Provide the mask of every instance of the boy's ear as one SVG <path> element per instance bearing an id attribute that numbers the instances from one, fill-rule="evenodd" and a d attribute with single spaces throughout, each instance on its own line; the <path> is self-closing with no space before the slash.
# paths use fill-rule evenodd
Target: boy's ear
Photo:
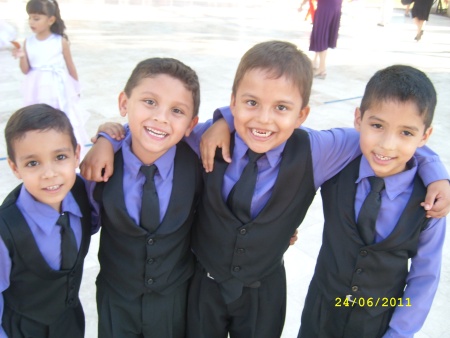
<path id="1" fill-rule="evenodd" d="M 17 166 L 8 156 L 7 161 L 13 173 L 18 179 L 22 179 L 22 178 L 20 174 L 17 169 Z"/>
<path id="2" fill-rule="evenodd" d="M 234 112 L 236 104 L 236 97 L 232 94 L 231 93 L 230 104 L 230 109 L 233 116 L 234 118 Z"/>
<path id="3" fill-rule="evenodd" d="M 199 119 L 197 115 L 196 117 L 194 117 L 190 123 L 190 124 L 187 130 L 186 131 L 185 136 L 188 137 L 192 131 L 193 129 L 197 124 Z"/>
<path id="4" fill-rule="evenodd" d="M 357 131 L 360 131 L 362 117 L 361 116 L 361 112 L 359 107 L 358 106 L 355 110 L 354 117 L 354 126 Z"/>
<path id="5" fill-rule="evenodd" d="M 419 144 L 418 147 L 420 147 L 424 146 L 427 142 L 432 133 L 433 129 L 434 128 L 430 126 L 424 133 L 422 137 L 422 139 Z"/>
<path id="6" fill-rule="evenodd" d="M 123 91 L 119 94 L 118 101 L 119 108 L 120 114 L 123 118 L 124 117 L 127 115 L 127 104 L 128 98 L 124 91 Z"/>
<path id="7" fill-rule="evenodd" d="M 307 106 L 303 108 L 302 108 L 299 113 L 297 122 L 297 126 L 295 127 L 299 128 L 304 122 L 307 118 L 309 116 L 310 108 L 311 107 Z"/>
<path id="8" fill-rule="evenodd" d="M 75 149 L 75 154 L 76 164 L 76 168 L 78 168 L 80 164 L 80 156 L 81 148 L 80 144 L 77 144 L 76 148 Z"/>

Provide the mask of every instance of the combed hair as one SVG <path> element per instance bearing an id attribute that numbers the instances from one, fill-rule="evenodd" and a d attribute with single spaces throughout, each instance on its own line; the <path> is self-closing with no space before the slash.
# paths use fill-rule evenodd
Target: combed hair
<path id="1" fill-rule="evenodd" d="M 426 129 L 430 127 L 432 122 L 437 101 L 437 95 L 434 87 L 430 79 L 421 71 L 415 68 L 404 65 L 394 65 L 378 71 L 377 71 L 367 83 L 360 107 L 361 115 L 365 114 L 365 111 L 378 104 L 389 101 L 406 102 L 412 102 L 417 106 L 420 116 L 423 118 Z"/>
<path id="2" fill-rule="evenodd" d="M 255 45 L 246 52 L 241 59 L 236 72 L 233 84 L 232 91 L 233 95 L 236 95 L 237 89 L 240 83 L 247 72 L 256 69 L 266 70 L 270 77 L 277 79 L 284 76 L 291 81 L 299 90 L 302 97 L 302 109 L 308 105 L 311 92 L 313 77 L 313 68 L 310 59 L 300 50 L 293 44 L 288 42 L 274 40 L 260 43 Z"/>
<path id="3" fill-rule="evenodd" d="M 77 143 L 72 126 L 66 114 L 65 113 L 46 104 L 36 104 L 24 107 L 12 114 L 7 123 L 5 129 L 5 137 L 8 157 L 15 163 L 15 154 L 13 144 L 14 142 L 23 138 L 28 131 L 41 131 L 54 130 L 66 134 L 70 137 L 74 152 L 77 146 Z"/>
<path id="4" fill-rule="evenodd" d="M 194 104 L 194 117 L 198 115 L 200 103 L 200 86 L 198 77 L 195 71 L 180 61 L 172 58 L 149 58 L 138 63 L 128 80 L 124 89 L 125 94 L 130 97 L 133 89 L 139 84 L 142 79 L 155 77 L 155 76 L 163 74 L 167 75 L 179 80 L 184 84 L 185 88 L 191 92 Z"/>

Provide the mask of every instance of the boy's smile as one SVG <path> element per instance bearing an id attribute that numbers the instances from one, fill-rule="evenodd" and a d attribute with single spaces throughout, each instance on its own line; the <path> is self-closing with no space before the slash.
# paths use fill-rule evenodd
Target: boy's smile
<path id="1" fill-rule="evenodd" d="M 37 130 L 26 132 L 23 138 L 13 142 L 14 146 L 15 158 L 14 162 L 8 158 L 8 162 L 16 177 L 22 180 L 28 192 L 38 201 L 49 205 L 60 213 L 60 206 L 62 201 L 73 186 L 76 176 L 76 170 L 79 164 L 79 154 L 80 150 L 79 145 L 74 151 L 69 135 L 52 129 L 44 131 Z"/>
<path id="2" fill-rule="evenodd" d="M 292 135 L 293 131 L 301 125 L 309 114 L 309 107 L 302 108 L 302 101 L 300 90 L 290 81 L 284 76 L 274 79 L 269 72 L 261 69 L 254 69 L 247 72 L 242 79 L 237 89 L 236 95 L 232 96 L 230 107 L 234 117 L 234 122 L 236 131 L 250 149 L 258 153 L 264 153 L 275 148 L 284 142 Z"/>
<path id="3" fill-rule="evenodd" d="M 142 79 L 136 87 L 134 87 L 129 98 L 123 91 L 119 97 L 119 106 L 122 117 L 128 115 L 129 124 L 132 140 L 132 151 L 144 164 L 151 164 L 169 149 L 180 141 L 184 136 L 188 136 L 198 121 L 198 117 L 193 118 L 194 105 L 191 91 L 187 90 L 181 81 L 165 74 L 162 74 Z"/>
<path id="4" fill-rule="evenodd" d="M 406 102 L 386 101 L 367 110 L 362 118 L 360 110 L 358 108 L 355 113 L 355 127 L 360 133 L 360 144 L 362 152 L 369 162 L 376 175 L 380 177 L 387 177 L 401 172 L 406 169 L 406 164 L 413 156 L 417 148 L 425 145 L 432 131 L 431 127 L 426 130 L 423 118 L 419 114 L 416 104 L 410 101 Z"/>

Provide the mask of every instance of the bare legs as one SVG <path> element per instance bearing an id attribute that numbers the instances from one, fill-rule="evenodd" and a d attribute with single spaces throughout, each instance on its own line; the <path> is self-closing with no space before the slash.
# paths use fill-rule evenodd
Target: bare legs
<path id="1" fill-rule="evenodd" d="M 419 41 L 421 38 L 423 34 L 423 27 L 425 23 L 425 21 L 424 20 L 420 20 L 417 18 L 413 18 L 414 22 L 416 25 L 417 29 L 417 33 L 415 39 L 415 40 Z"/>
<path id="2" fill-rule="evenodd" d="M 315 72 L 314 77 L 322 79 L 325 79 L 326 75 L 326 62 L 327 50 L 325 50 L 320 52 L 316 52 L 315 55 L 313 62 L 313 66 L 315 70 Z"/>

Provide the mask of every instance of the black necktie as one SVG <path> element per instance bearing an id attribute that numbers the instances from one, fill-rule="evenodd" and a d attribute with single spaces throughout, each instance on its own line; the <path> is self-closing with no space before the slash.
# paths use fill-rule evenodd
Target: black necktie
<path id="1" fill-rule="evenodd" d="M 358 218 L 357 224 L 358 230 L 362 238 L 366 245 L 369 245 L 373 243 L 375 238 L 375 227 L 376 221 L 381 204 L 381 192 L 384 188 L 384 179 L 377 177 L 373 176 L 368 178 L 371 186 L 371 190 L 364 201 L 361 208 Z"/>
<path id="2" fill-rule="evenodd" d="M 231 190 L 227 200 L 228 205 L 236 217 L 244 224 L 245 224 L 251 221 L 251 204 L 253 195 L 255 188 L 258 170 L 256 161 L 265 154 L 256 153 L 249 149 L 247 152 L 249 158 L 249 162 L 245 167 L 239 179 Z"/>
<path id="3" fill-rule="evenodd" d="M 154 164 L 150 166 L 141 166 L 140 171 L 145 175 L 146 179 L 143 189 L 142 201 L 140 219 L 140 225 L 149 232 L 152 233 L 157 229 L 160 223 L 160 213 L 159 200 L 156 188 L 154 181 L 154 176 L 157 168 Z"/>
<path id="4" fill-rule="evenodd" d="M 61 253 L 62 257 L 61 262 L 61 269 L 64 270 L 71 269 L 74 265 L 77 258 L 78 253 L 78 249 L 77 244 L 74 233 L 70 226 L 69 218 L 69 214 L 66 212 L 61 214 L 57 222 L 57 225 L 61 226 L 60 232 L 61 234 Z"/>

